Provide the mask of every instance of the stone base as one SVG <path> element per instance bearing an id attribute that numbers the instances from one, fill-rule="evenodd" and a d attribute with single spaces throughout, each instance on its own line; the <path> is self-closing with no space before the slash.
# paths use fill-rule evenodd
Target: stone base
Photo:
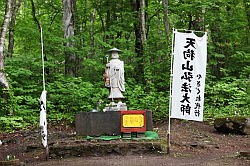
<path id="1" fill-rule="evenodd" d="M 122 103 L 121 101 L 117 103 L 113 102 L 111 102 L 111 103 L 106 105 L 106 106 L 103 110 L 103 112 L 112 111 L 118 111 L 127 110 L 127 108 L 126 103 Z"/>
<path id="2" fill-rule="evenodd" d="M 250 118 L 242 117 L 228 117 L 226 118 L 216 118 L 214 122 L 214 128 L 218 131 L 224 133 L 234 133 L 241 134 L 250 135 Z"/>
<path id="3" fill-rule="evenodd" d="M 19 159 L 14 159 L 12 160 L 4 161 L 0 161 L 0 166 L 19 166 L 24 165 L 24 163 L 19 161 Z"/>
<path id="4" fill-rule="evenodd" d="M 155 141 L 151 142 L 147 141 L 146 142 L 140 141 L 129 141 L 108 142 L 107 141 L 103 142 L 84 142 L 78 141 L 77 144 L 71 142 L 54 144 L 54 145 L 50 147 L 50 158 L 55 159 L 59 159 L 73 157 L 81 157 L 79 156 L 85 157 L 92 156 L 97 157 L 102 157 L 108 155 L 123 155 L 121 156 L 129 155 L 133 155 L 144 154 L 142 155 L 151 154 L 161 154 L 161 152 L 164 152 L 162 147 L 162 143 L 159 141 Z"/>
<path id="5" fill-rule="evenodd" d="M 121 118 L 120 111 L 108 111 L 106 112 L 81 112 L 76 115 L 76 119 L 75 123 L 76 127 L 76 134 L 79 136 L 91 136 L 112 135 L 121 135 Z M 148 110 L 147 110 L 146 113 L 146 130 L 148 131 L 153 131 L 152 112 Z"/>

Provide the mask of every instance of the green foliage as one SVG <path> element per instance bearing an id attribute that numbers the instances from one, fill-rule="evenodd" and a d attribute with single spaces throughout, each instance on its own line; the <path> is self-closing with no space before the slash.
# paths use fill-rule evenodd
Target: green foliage
<path id="1" fill-rule="evenodd" d="M 0 116 L 3 116 L 9 114 L 13 114 L 14 110 L 18 109 L 17 108 L 17 104 L 15 98 L 15 97 L 12 90 L 8 89 L 1 89 L 0 87 L 1 92 L 0 93 L 0 106 L 1 110 L 0 112 Z"/>
<path id="2" fill-rule="evenodd" d="M 48 112 L 50 113 L 47 114 L 47 118 L 50 124 L 53 125 L 59 125 L 57 124 L 61 125 L 66 124 L 66 125 L 68 124 L 72 124 L 75 120 L 75 114 L 73 113 L 63 113 L 56 111 L 52 111 L 54 110 Z"/>
<path id="3" fill-rule="evenodd" d="M 29 125 L 29 124 L 24 121 L 23 122 L 23 118 L 19 116 L 2 116 L 4 117 L 0 117 L 0 121 L 1 127 L 0 131 L 11 131 L 19 129 L 23 129 Z"/>
<path id="4" fill-rule="evenodd" d="M 168 99 L 169 99 L 166 93 L 162 92 L 152 91 L 154 90 L 147 92 L 143 85 L 135 85 L 132 80 L 128 80 L 126 85 L 126 95 L 125 93 L 126 99 L 128 101 L 126 101 L 129 110 L 151 110 L 155 121 L 158 120 L 166 118 L 166 116 L 168 112 Z"/>
<path id="5" fill-rule="evenodd" d="M 206 88 L 205 99 L 205 112 L 206 118 L 220 117 L 232 115 L 249 116 L 250 116 L 250 109 L 249 111 L 250 105 L 250 93 L 249 89 L 250 85 L 250 80 L 248 79 L 236 79 L 231 77 L 227 77 L 227 78 L 221 81 L 214 82 L 213 84 L 207 84 Z"/>
<path id="6" fill-rule="evenodd" d="M 82 78 L 80 77 L 76 78 L 72 77 L 67 77 L 67 78 L 62 75 L 59 75 L 55 81 L 51 83 L 48 83 L 47 87 L 48 95 L 48 100 L 49 102 L 47 106 L 48 110 L 52 110 L 60 112 L 69 113 L 76 113 L 80 111 L 86 112 L 91 110 L 96 109 L 96 105 L 99 100 L 105 98 L 106 98 L 108 91 L 107 91 L 99 86 L 99 84 L 95 84 L 95 86 L 89 82 L 84 82 Z"/>
<path id="7" fill-rule="evenodd" d="M 237 106 L 242 107 L 248 104 L 249 95 L 247 95 L 246 90 L 244 86 L 241 86 L 241 83 L 243 83 L 243 81 L 238 82 L 238 79 L 237 81 L 233 81 L 227 80 L 228 81 L 223 81 L 217 82 L 213 85 L 207 86 L 206 91 L 207 93 L 205 94 L 209 97 L 206 98 L 209 105 L 211 105 L 219 107 L 224 107 L 229 105 L 233 105 Z"/>
<path id="8" fill-rule="evenodd" d="M 125 100 L 129 109 L 147 109 L 152 110 L 154 120 L 165 119 L 168 113 L 170 67 L 171 45 L 171 33 L 167 36 L 164 29 L 162 4 L 157 1 L 146 1 L 146 27 L 147 39 L 144 44 L 143 55 L 138 56 L 135 43 L 136 37 L 134 24 L 137 20 L 132 12 L 130 1 L 122 0 L 120 4 L 113 0 L 105 1 L 77 1 L 76 24 L 75 28 L 74 45 L 70 50 L 76 54 L 78 61 L 76 65 L 77 69 L 77 77 L 64 77 L 65 49 L 62 27 L 62 5 L 60 0 L 52 1 L 35 1 L 36 15 L 43 27 L 44 47 L 44 52 L 46 56 L 45 69 L 46 77 L 47 103 L 48 121 L 52 123 L 67 122 L 72 123 L 77 112 L 81 111 L 85 112 L 96 109 L 98 100 L 102 100 L 107 103 L 108 90 L 103 87 L 102 76 L 106 61 L 107 50 L 115 46 L 122 50 L 121 58 L 125 64 L 126 91 Z M 249 78 L 250 74 L 249 19 L 249 3 L 242 0 L 235 1 L 215 0 L 179 0 L 169 2 L 168 20 L 171 28 L 191 29 L 208 31 L 208 59 L 205 94 L 205 119 L 223 116 L 235 115 L 250 116 L 250 83 Z M 11 86 L 10 90 L 6 91 L 0 90 L 0 113 L 2 130 L 9 130 L 21 128 L 30 125 L 38 125 L 39 115 L 39 106 L 38 101 L 42 91 L 42 73 L 41 54 L 40 33 L 36 24 L 33 20 L 30 1 L 23 1 L 17 17 L 15 29 L 15 46 L 14 53 L 12 58 L 5 57 L 5 70 L 8 74 L 8 80 Z M 135 71 L 138 65 L 143 66 L 141 75 L 144 80 L 140 84 L 136 81 L 139 76 Z M 0 23 L 3 19 L 5 3 L 0 1 Z M 94 17 L 90 23 L 90 14 Z"/>

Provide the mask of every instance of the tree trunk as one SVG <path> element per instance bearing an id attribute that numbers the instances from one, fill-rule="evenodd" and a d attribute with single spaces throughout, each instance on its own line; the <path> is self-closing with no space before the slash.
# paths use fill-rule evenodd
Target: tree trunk
<path id="1" fill-rule="evenodd" d="M 73 36 L 74 38 L 74 32 L 75 22 L 74 17 L 75 11 L 74 11 L 76 3 L 76 0 L 63 0 L 63 25 L 64 37 L 66 40 L 65 44 L 64 42 L 65 50 L 65 75 L 74 76 L 76 76 L 77 72 L 77 68 L 76 63 L 77 65 L 77 59 L 75 54 L 73 50 L 74 46 L 74 41 Z"/>
<path id="2" fill-rule="evenodd" d="M 95 45 L 94 34 L 94 30 L 95 26 L 94 28 L 95 20 L 95 13 L 96 13 L 95 9 L 91 12 L 90 17 L 90 42 L 91 50 L 91 54 L 94 54 L 95 52 Z"/>
<path id="3" fill-rule="evenodd" d="M 140 8 L 140 0 L 130 0 L 131 5 L 133 14 L 135 20 L 133 24 L 134 24 L 135 40 L 135 51 L 137 55 L 137 64 L 135 70 L 135 78 L 137 78 L 137 82 L 144 83 L 144 74 L 141 73 L 144 73 L 143 57 L 144 53 L 144 44 L 142 40 L 145 37 L 142 37 L 143 34 L 141 26 Z"/>
<path id="4" fill-rule="evenodd" d="M 106 14 L 106 18 L 105 31 L 108 32 L 110 31 L 110 27 L 117 21 L 117 6 L 115 2 L 114 4 L 112 0 L 106 0 L 105 5 Z M 108 34 L 110 33 L 106 34 L 104 31 L 105 35 L 104 42 L 108 42 L 110 39 L 112 42 L 110 44 L 116 47 L 119 47 L 116 42 L 113 41 L 115 37 L 113 34 Z"/>
<path id="5" fill-rule="evenodd" d="M 245 13 L 246 13 L 248 25 L 247 23 L 248 26 L 248 29 L 250 29 L 250 5 L 249 0 L 247 3 L 247 0 L 244 0 Z M 246 44 L 248 45 L 250 42 L 249 32 L 247 30 L 246 32 L 247 40 Z"/>
<path id="6" fill-rule="evenodd" d="M 168 13 L 168 0 L 162 0 L 163 8 L 163 19 L 165 31 L 167 39 L 168 42 L 169 28 Z"/>
<path id="7" fill-rule="evenodd" d="M 141 28 L 141 34 L 142 32 L 141 38 L 142 38 L 141 40 L 143 44 L 145 43 L 146 39 L 146 25 L 145 21 L 146 23 L 145 9 L 146 5 L 145 7 L 145 0 L 141 0 L 140 3 L 141 16 L 140 14 L 141 18 L 140 16 Z"/>
<path id="8" fill-rule="evenodd" d="M 32 5 L 32 13 L 33 19 L 37 25 L 37 27 L 40 33 L 41 29 L 41 26 L 39 21 L 36 16 L 36 12 L 35 5 L 33 0 L 30 0 Z"/>
<path id="9" fill-rule="evenodd" d="M 33 19 L 37 26 L 39 33 L 40 34 L 41 30 L 42 26 L 41 28 L 41 24 L 38 19 L 36 15 L 36 10 L 35 5 L 33 0 L 30 0 L 32 5 L 32 15 Z M 44 61 L 47 61 L 47 58 L 45 48 L 43 44 L 43 49 L 44 55 L 43 59 L 44 57 Z M 47 67 L 45 67 L 45 70 L 46 74 L 49 74 L 49 68 Z M 42 43 L 41 44 L 42 46 Z"/>
<path id="10" fill-rule="evenodd" d="M 3 23 L 1 28 L 0 45 L 0 82 L 1 86 L 5 89 L 9 89 L 9 85 L 7 80 L 5 71 L 4 70 L 4 61 L 5 57 L 4 53 L 5 45 L 5 38 L 7 31 L 11 15 L 11 8 L 12 0 L 6 0 L 5 14 Z"/>
<path id="11" fill-rule="evenodd" d="M 16 17 L 18 12 L 19 7 L 20 9 L 21 3 L 22 0 L 18 0 L 18 3 L 17 0 L 13 0 L 12 5 L 12 13 L 10 21 L 9 30 L 9 37 L 8 52 L 7 56 L 10 57 L 12 57 L 13 53 L 14 45 L 14 29 L 16 21 Z"/>

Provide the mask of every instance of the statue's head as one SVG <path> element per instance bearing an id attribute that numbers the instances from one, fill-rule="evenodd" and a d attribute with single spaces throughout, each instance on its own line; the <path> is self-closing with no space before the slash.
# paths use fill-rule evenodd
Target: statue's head
<path id="1" fill-rule="evenodd" d="M 118 59 L 119 57 L 119 56 L 118 52 L 114 52 L 116 51 L 112 52 L 111 53 L 111 58 L 114 59 Z"/>
<path id="2" fill-rule="evenodd" d="M 114 59 L 118 59 L 119 57 L 119 52 L 122 51 L 116 48 L 113 48 L 107 51 L 111 53 L 111 58 Z"/>

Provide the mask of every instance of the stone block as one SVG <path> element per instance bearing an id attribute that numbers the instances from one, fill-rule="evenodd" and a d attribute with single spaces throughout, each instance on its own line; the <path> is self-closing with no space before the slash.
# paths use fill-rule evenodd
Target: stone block
<path id="1" fill-rule="evenodd" d="M 250 133 L 250 118 L 242 117 L 228 117 L 224 118 L 216 118 L 214 122 L 214 127 L 217 131 L 225 133 L 233 133 L 244 134 L 249 135 Z"/>
<path id="2" fill-rule="evenodd" d="M 112 135 L 121 135 L 121 120 L 120 111 L 109 111 L 105 112 L 81 112 L 76 115 L 75 123 L 76 127 L 76 134 L 79 136 L 91 136 Z M 148 110 L 146 112 L 146 130 L 148 131 L 152 131 L 153 129 L 152 112 Z"/>
<path id="3" fill-rule="evenodd" d="M 118 111 L 110 111 L 108 112 L 82 112 L 77 114 L 76 117 L 76 134 L 78 135 L 87 136 L 91 136 L 110 135 L 119 135 L 120 133 L 120 112 Z"/>

